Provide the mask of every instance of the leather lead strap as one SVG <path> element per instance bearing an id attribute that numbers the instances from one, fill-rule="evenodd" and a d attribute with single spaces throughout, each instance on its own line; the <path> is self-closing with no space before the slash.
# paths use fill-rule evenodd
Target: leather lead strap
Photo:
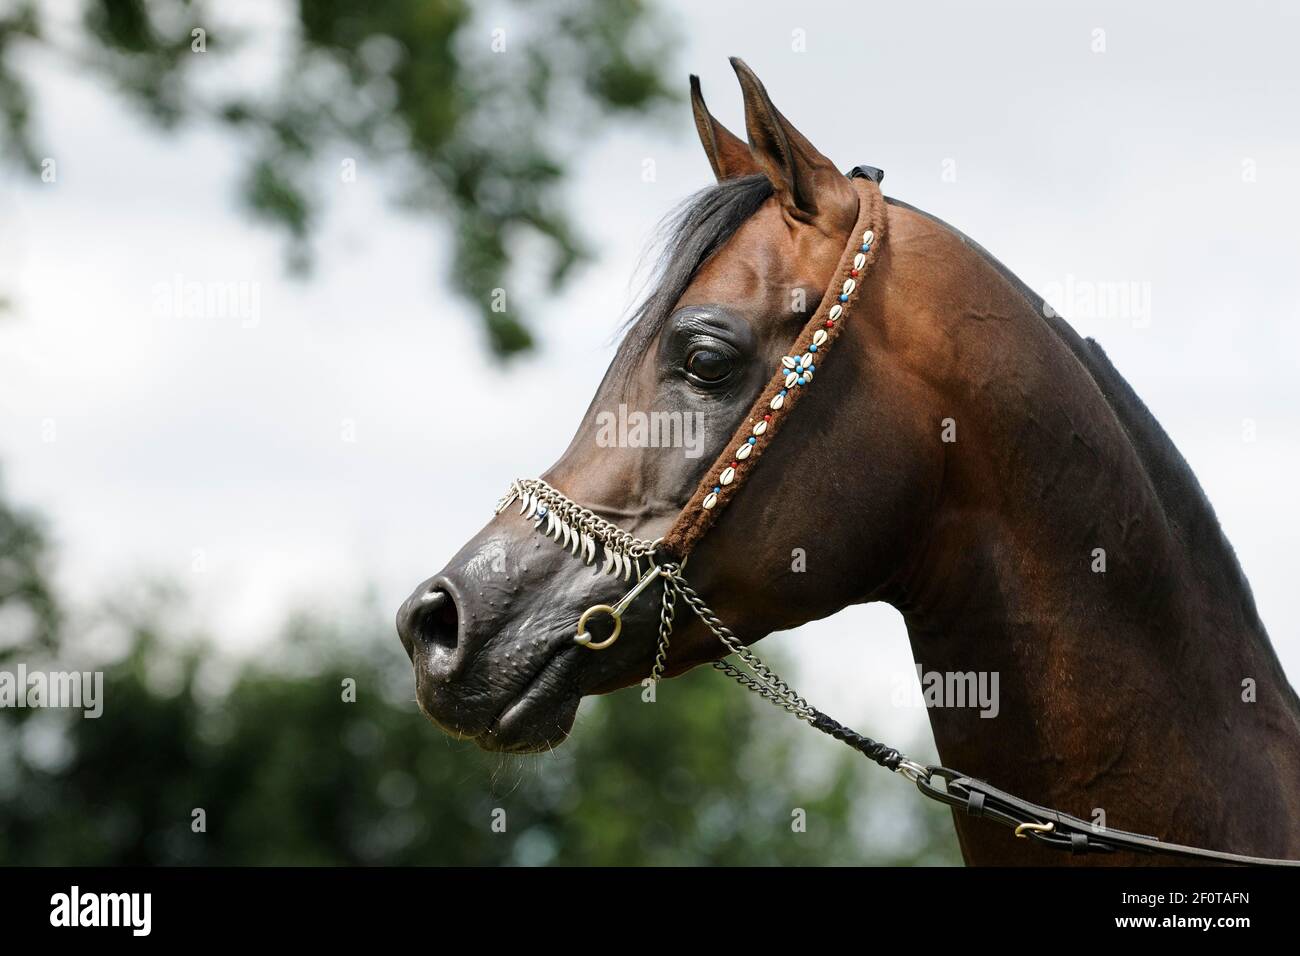
<path id="1" fill-rule="evenodd" d="M 1169 843 L 1147 835 L 1107 828 L 1097 830 L 1092 823 L 1059 811 L 1033 803 L 1001 790 L 983 781 L 944 767 L 929 767 L 930 775 L 915 781 L 921 794 L 942 803 L 964 809 L 970 814 L 1000 823 L 1041 845 L 1077 855 L 1123 851 L 1176 857 L 1204 862 L 1251 866 L 1280 867 L 1300 867 L 1300 861 L 1251 856 Z M 942 787 L 935 785 L 935 778 L 945 781 Z"/>

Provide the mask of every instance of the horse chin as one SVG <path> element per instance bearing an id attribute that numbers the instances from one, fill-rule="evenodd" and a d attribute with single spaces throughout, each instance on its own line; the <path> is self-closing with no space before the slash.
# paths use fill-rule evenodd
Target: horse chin
<path id="1" fill-rule="evenodd" d="M 476 678 L 460 685 L 431 678 L 423 672 L 421 656 L 416 654 L 417 687 L 416 699 L 422 713 L 435 725 L 453 737 L 472 740 L 484 751 L 523 754 L 552 749 L 564 741 L 571 730 L 582 695 L 573 678 L 573 671 L 587 651 L 570 643 L 552 651 L 530 675 L 520 682 L 504 687 L 504 680 L 487 678 L 487 673 L 506 674 L 514 670 L 510 665 L 483 655 L 478 662 Z"/>
<path id="2" fill-rule="evenodd" d="M 527 754 L 554 749 L 567 738 L 574 723 L 581 698 L 577 695 L 534 697 L 526 695 L 508 706 L 486 732 L 474 738 L 475 743 L 485 751 L 515 754 Z"/>

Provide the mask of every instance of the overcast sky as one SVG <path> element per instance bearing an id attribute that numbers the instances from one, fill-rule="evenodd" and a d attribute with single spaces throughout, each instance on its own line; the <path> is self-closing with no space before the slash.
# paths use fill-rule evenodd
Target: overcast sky
<path id="1" fill-rule="evenodd" d="M 510 477 L 539 474 L 566 446 L 612 353 L 611 334 L 633 297 L 632 272 L 657 219 L 711 178 L 684 104 L 671 125 L 613 125 L 581 142 L 569 196 L 598 256 L 560 297 L 527 302 L 546 348 L 503 372 L 485 355 L 475 315 L 443 285 L 445 246 L 430 223 L 400 215 L 384 202 L 395 184 L 366 175 L 337 189 L 318 245 L 318 273 L 307 285 L 285 279 L 279 238 L 248 223 L 232 202 L 241 159 L 223 138 L 200 130 L 162 138 L 88 82 L 38 63 L 40 148 L 58 160 L 58 183 L 45 185 L 5 172 L 0 180 L 0 284 L 14 308 L 0 324 L 0 456 L 9 497 L 46 513 L 58 548 L 60 581 L 77 600 L 91 600 L 147 572 L 179 578 L 194 592 L 195 612 L 232 650 L 254 649 L 296 604 L 345 607 L 373 585 L 387 613 L 481 526 Z M 739 131 L 742 105 L 726 55 L 742 55 L 764 80 L 778 107 L 842 168 L 865 162 L 886 168 L 885 190 L 964 229 L 1101 344 L 1179 445 L 1211 499 L 1253 585 L 1260 611 L 1293 681 L 1300 679 L 1300 591 L 1293 582 L 1300 536 L 1297 354 L 1300 350 L 1300 135 L 1299 4 L 746 3 L 672 3 L 684 42 L 674 68 L 684 95 L 688 71 L 700 73 L 712 111 Z M 901 619 L 890 608 L 858 608 L 774 640 L 799 660 L 800 689 L 844 720 L 879 735 L 921 732 L 925 715 L 890 706 L 891 689 L 912 667 Z M 176 282 L 231 283 L 257 299 L 257 321 L 177 313 L 159 292 Z M 1120 315 L 1089 309 L 1088 289 L 1133 293 Z M 248 67 L 274 73 L 274 29 L 267 30 Z M 260 4 L 232 3 L 226 17 L 276 23 Z M 642 181 L 645 159 L 655 160 L 656 181 Z"/>

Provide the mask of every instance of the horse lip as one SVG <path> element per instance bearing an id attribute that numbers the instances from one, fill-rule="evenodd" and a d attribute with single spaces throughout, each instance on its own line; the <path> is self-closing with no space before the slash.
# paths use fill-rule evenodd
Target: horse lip
<path id="1" fill-rule="evenodd" d="M 579 696 L 578 694 L 558 694 L 544 702 L 538 694 L 548 689 L 557 690 L 552 682 L 562 680 L 585 649 L 575 644 L 560 644 L 547 659 L 524 687 L 489 724 L 486 730 L 474 739 L 481 744 L 489 740 L 496 741 L 511 737 L 519 729 L 516 725 L 533 709 L 547 703 L 554 704 L 562 700 L 566 702 Z M 490 749 L 516 749 L 507 745 Z"/>

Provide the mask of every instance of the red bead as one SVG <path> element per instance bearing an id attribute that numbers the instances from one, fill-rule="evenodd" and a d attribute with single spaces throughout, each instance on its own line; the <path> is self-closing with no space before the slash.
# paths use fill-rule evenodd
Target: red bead
<path id="1" fill-rule="evenodd" d="M 739 466 L 739 461 L 735 460 L 734 459 L 731 463 L 731 467 L 736 468 Z"/>
<path id="2" fill-rule="evenodd" d="M 765 421 L 766 421 L 770 422 L 771 418 L 771 414 L 765 414 L 763 417 Z"/>
<path id="3" fill-rule="evenodd" d="M 828 327 L 833 327 L 834 325 L 834 320 L 832 320 L 828 319 L 825 324 Z"/>
<path id="4" fill-rule="evenodd" d="M 855 269 L 852 269 L 850 273 L 851 276 L 856 277 L 859 275 L 859 270 Z"/>

